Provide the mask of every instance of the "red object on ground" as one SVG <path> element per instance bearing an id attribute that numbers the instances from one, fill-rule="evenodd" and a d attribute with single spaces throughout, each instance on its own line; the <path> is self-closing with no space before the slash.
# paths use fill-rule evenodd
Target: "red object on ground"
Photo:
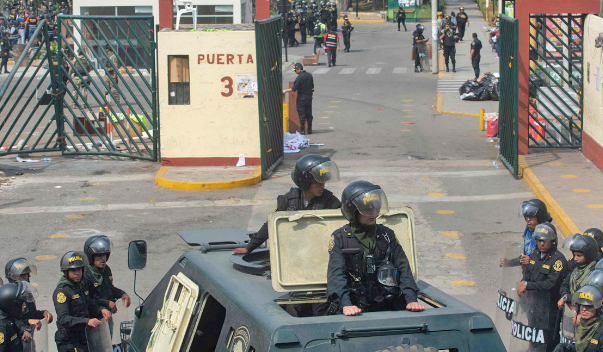
<path id="1" fill-rule="evenodd" d="M 414 122 L 410 122 L 406 121 L 405 124 L 410 125 L 410 124 L 414 124 Z"/>

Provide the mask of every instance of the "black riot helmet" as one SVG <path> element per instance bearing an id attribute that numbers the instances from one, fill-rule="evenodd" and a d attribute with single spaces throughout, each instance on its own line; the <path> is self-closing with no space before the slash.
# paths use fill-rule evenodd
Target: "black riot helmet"
<path id="1" fill-rule="evenodd" d="M 557 240 L 557 235 L 555 227 L 551 224 L 547 222 L 536 225 L 533 236 L 536 240 L 551 241 L 553 241 L 555 244 Z"/>
<path id="2" fill-rule="evenodd" d="M 37 291 L 30 283 L 18 281 L 17 282 L 9 283 L 0 287 L 0 309 L 12 317 L 18 319 L 22 318 L 25 313 L 27 313 L 27 309 L 24 307 L 24 303 L 33 303 L 38 295 Z"/>
<path id="3" fill-rule="evenodd" d="M 298 69 L 303 71 L 304 68 L 303 67 L 302 63 L 297 62 L 297 63 L 294 64 L 294 71 L 296 71 Z"/>
<path id="4" fill-rule="evenodd" d="M 425 27 L 421 24 L 417 24 L 416 26 L 416 30 L 420 32 L 421 34 L 425 29 Z"/>
<path id="5" fill-rule="evenodd" d="M 603 253 L 603 233 L 600 229 L 594 228 L 588 228 L 583 234 L 594 238 L 598 244 L 600 254 L 601 253 Z"/>
<path id="6" fill-rule="evenodd" d="M 378 267 L 377 272 L 377 279 L 383 295 L 387 301 L 393 301 L 400 296 L 399 281 L 400 283 L 400 273 L 398 269 L 390 261 L 390 248 L 389 246 L 386 256 L 386 260 Z"/>
<path id="7" fill-rule="evenodd" d="M 552 220 L 545 204 L 541 200 L 537 199 L 532 199 L 524 202 L 520 206 L 520 214 L 524 217 L 536 217 L 539 223 L 551 222 Z"/>
<path id="8" fill-rule="evenodd" d="M 87 257 L 89 261 L 88 264 L 93 264 L 95 255 L 100 255 L 107 254 L 107 262 L 113 248 L 113 244 L 107 236 L 102 235 L 100 236 L 96 235 L 88 238 L 84 245 L 84 252 Z"/>
<path id="9" fill-rule="evenodd" d="M 342 204 L 341 210 L 343 215 L 350 223 L 355 224 L 358 222 L 357 213 L 365 215 L 370 215 L 379 216 L 388 212 L 389 210 L 387 198 L 380 186 L 371 183 L 367 181 L 355 181 L 348 185 L 343 191 L 341 200 Z"/>
<path id="10" fill-rule="evenodd" d="M 598 288 L 603 290 L 603 270 L 595 269 L 597 270 L 592 271 L 588 278 L 587 285 L 590 285 L 598 287 Z"/>
<path id="11" fill-rule="evenodd" d="M 292 171 L 291 176 L 294 183 L 303 190 L 308 190 L 312 182 L 323 183 L 330 181 L 334 181 L 336 182 L 340 180 L 340 175 L 336 164 L 327 157 L 323 157 L 315 154 L 308 154 L 299 159 L 296 164 L 294 171 Z"/>
<path id="12" fill-rule="evenodd" d="M 69 269 L 84 268 L 88 261 L 86 257 L 83 253 L 76 251 L 69 251 L 61 258 L 60 265 L 60 270 L 65 274 Z"/>
<path id="13" fill-rule="evenodd" d="M 568 248 L 573 252 L 575 251 L 584 253 L 585 258 L 587 264 L 598 258 L 599 251 L 599 247 L 596 241 L 593 237 L 586 235 L 575 234 L 578 236 L 571 236 L 572 240 Z"/>
<path id="14" fill-rule="evenodd" d="M 585 285 L 577 291 L 574 294 L 572 298 L 572 302 L 576 302 L 579 305 L 588 305 L 592 306 L 596 309 L 599 309 L 603 304 L 603 295 L 600 290 L 597 286 L 589 285 Z"/>
<path id="15" fill-rule="evenodd" d="M 37 267 L 24 258 L 14 258 L 7 263 L 5 267 L 5 276 L 9 282 L 13 282 L 17 281 L 21 275 L 30 273 L 36 275 L 37 273 Z"/>
<path id="16" fill-rule="evenodd" d="M 466 9 L 464 7 L 460 7 L 459 11 L 462 12 Z"/>

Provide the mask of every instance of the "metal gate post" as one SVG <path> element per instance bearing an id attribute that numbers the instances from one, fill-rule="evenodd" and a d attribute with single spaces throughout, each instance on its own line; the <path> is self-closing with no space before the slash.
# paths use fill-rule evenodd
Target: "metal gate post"
<path id="1" fill-rule="evenodd" d="M 47 51 L 51 80 L 51 84 L 53 92 L 53 104 L 55 108 L 55 118 L 57 126 L 57 142 L 62 152 L 64 152 L 66 148 L 64 125 L 63 103 L 65 94 L 59 94 L 66 88 L 63 83 L 61 70 L 59 68 L 63 61 L 62 53 L 61 36 L 59 35 L 57 39 L 57 66 L 55 69 L 50 52 L 50 39 L 48 35 L 47 24 L 44 24 L 44 36 L 46 45 L 48 50 Z M 61 21 L 57 21 L 57 30 L 59 34 L 61 30 Z"/>

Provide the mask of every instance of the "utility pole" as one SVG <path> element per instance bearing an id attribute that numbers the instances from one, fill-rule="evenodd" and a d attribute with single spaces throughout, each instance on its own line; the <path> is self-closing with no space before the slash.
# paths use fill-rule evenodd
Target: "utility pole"
<path id="1" fill-rule="evenodd" d="M 437 75 L 439 66 L 438 61 L 439 60 L 438 41 L 437 17 L 438 3 L 439 0 L 431 0 L 432 14 L 432 37 L 433 41 L 432 46 L 432 73 Z"/>
<path id="2" fill-rule="evenodd" d="M 359 0 L 356 0 L 356 19 L 359 19 L 358 15 L 359 5 Z M 603 0 L 600 0 L 602 1 L 603 1 Z"/>

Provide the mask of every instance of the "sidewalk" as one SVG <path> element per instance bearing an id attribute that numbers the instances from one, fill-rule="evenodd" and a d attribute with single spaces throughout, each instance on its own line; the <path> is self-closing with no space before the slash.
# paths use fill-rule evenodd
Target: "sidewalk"
<path id="1" fill-rule="evenodd" d="M 438 99 L 441 99 L 441 111 L 447 111 L 478 115 L 481 108 L 484 108 L 486 113 L 493 112 L 498 112 L 498 101 L 471 101 L 461 100 L 459 95 L 458 90 L 465 81 L 475 77 L 474 71 L 470 59 L 470 45 L 472 41 L 472 34 L 477 32 L 478 38 L 482 43 L 480 68 L 481 74 L 489 72 L 499 72 L 498 62 L 500 61 L 495 57 L 497 53 L 492 52 L 489 42 L 489 34 L 486 30 L 489 28 L 475 2 L 470 0 L 459 0 L 455 1 L 446 1 L 445 6 L 445 13 L 448 15 L 452 12 L 458 13 L 461 6 L 465 7 L 465 11 L 469 18 L 469 27 L 466 27 L 465 35 L 463 41 L 456 44 L 456 73 L 452 73 L 452 64 L 449 65 L 451 72 L 445 72 L 445 67 L 443 59 L 443 54 L 440 50 L 440 79 L 438 82 Z"/>
<path id="2" fill-rule="evenodd" d="M 155 184 L 160 187 L 164 188 L 188 191 L 203 191 L 218 190 L 247 187 L 261 182 L 261 168 L 252 166 L 234 167 L 235 166 L 211 167 L 175 167 L 161 166 L 155 177 Z"/>

